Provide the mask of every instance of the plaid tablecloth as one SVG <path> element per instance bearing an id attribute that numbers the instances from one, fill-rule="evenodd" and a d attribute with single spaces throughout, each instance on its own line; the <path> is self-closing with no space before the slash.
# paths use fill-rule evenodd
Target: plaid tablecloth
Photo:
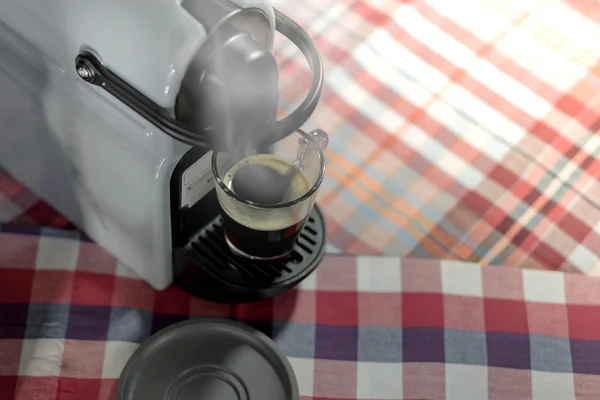
<path id="1" fill-rule="evenodd" d="M 152 333 L 175 322 L 201 316 L 232 318 L 253 326 L 270 335 L 289 359 L 295 371 L 303 400 L 345 399 L 378 400 L 525 400 L 595 400 L 600 398 L 600 279 L 575 274 L 514 268 L 485 268 L 469 263 L 370 256 L 327 256 L 320 267 L 297 288 L 268 301 L 242 306 L 220 305 L 193 298 L 175 287 L 159 293 L 140 281 L 95 244 L 79 240 L 72 231 L 46 229 L 30 230 L 4 225 L 0 234 L 0 398 L 23 400 L 111 400 L 121 370 L 133 351 Z"/>
<path id="2" fill-rule="evenodd" d="M 600 273 L 600 190 L 599 173 L 600 137 L 600 3 L 595 0 L 367 0 L 279 0 L 274 3 L 305 26 L 322 50 L 326 67 L 326 86 L 322 103 L 310 122 L 331 133 L 328 176 L 319 202 L 328 212 L 331 243 L 344 253 L 377 253 L 475 261 L 479 263 Z M 283 71 L 287 100 L 300 100 L 309 74 L 303 64 L 293 61 Z"/>
<path id="3" fill-rule="evenodd" d="M 331 133 L 327 175 L 318 199 L 328 218 L 331 250 L 344 253 L 379 254 L 476 261 L 483 265 L 496 264 L 600 274 L 600 190 L 599 173 L 600 137 L 600 3 L 596 0 L 369 0 L 273 0 L 273 4 L 302 25 L 317 42 L 325 62 L 326 76 L 322 102 L 306 128 L 320 127 Z M 64 220 L 48 221 L 47 207 L 3 176 L 0 180 L 0 220 L 64 224 Z M 298 103 L 307 90 L 310 74 L 291 44 L 279 39 L 276 49 L 281 64 L 282 105 L 287 109 Z"/>

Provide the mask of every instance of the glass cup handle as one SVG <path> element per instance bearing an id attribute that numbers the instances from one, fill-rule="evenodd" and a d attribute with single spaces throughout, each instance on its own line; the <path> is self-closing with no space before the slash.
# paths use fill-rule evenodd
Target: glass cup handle
<path id="1" fill-rule="evenodd" d="M 315 129 L 307 134 L 312 141 L 316 144 L 319 149 L 323 152 L 325 151 L 328 145 L 328 136 L 326 132 L 320 129 Z M 303 137 L 299 139 L 299 147 L 297 157 L 295 163 L 302 171 L 304 168 L 304 164 L 306 153 L 308 146 L 307 139 Z"/>
<path id="2" fill-rule="evenodd" d="M 327 133 L 320 129 L 316 129 L 307 134 L 316 142 L 316 143 L 319 148 L 324 152 L 326 149 L 328 145 L 329 138 Z"/>

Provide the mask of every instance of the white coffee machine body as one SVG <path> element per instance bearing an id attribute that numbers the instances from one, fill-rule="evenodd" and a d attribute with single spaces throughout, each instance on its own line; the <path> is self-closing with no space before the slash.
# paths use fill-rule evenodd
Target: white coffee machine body
<path id="1" fill-rule="evenodd" d="M 173 110 L 181 83 L 192 59 L 207 38 L 207 29 L 183 8 L 180 0 L 105 0 L 98 2 L 74 0 L 57 0 L 50 2 L 36 0 L 0 1 L 0 166 L 26 185 L 31 191 L 59 211 L 156 289 L 164 289 L 173 281 L 170 182 L 174 168 L 192 147 L 170 136 L 99 86 L 86 83 L 77 72 L 74 59 L 87 48 L 99 57 L 105 66 L 163 110 Z M 193 204 L 212 189 L 208 152 L 196 162 L 182 180 L 182 202 Z M 268 18 L 271 32 L 275 30 L 274 12 L 268 0 L 234 0 L 240 8 L 259 8 Z"/>

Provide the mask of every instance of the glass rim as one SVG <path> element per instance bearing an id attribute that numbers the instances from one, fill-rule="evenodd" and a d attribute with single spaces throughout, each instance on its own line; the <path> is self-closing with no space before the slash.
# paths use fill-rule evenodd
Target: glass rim
<path id="1" fill-rule="evenodd" d="M 319 157 L 319 175 L 312 186 L 305 194 L 293 200 L 281 203 L 273 204 L 262 204 L 243 199 L 225 185 L 219 173 L 217 164 L 218 154 L 225 152 L 221 152 L 213 151 L 211 162 L 211 166 L 214 179 L 221 189 L 230 197 L 241 203 L 257 209 L 279 209 L 288 207 L 299 204 L 308 199 L 319 189 L 325 175 L 326 166 L 324 153 L 320 146 L 315 141 L 313 138 L 301 129 L 298 129 L 292 133 L 297 133 L 304 137 L 309 145 L 316 149 Z"/>

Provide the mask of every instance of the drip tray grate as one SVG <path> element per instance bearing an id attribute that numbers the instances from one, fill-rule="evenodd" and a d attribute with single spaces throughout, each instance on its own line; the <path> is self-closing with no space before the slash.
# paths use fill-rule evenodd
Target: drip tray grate
<path id="1" fill-rule="evenodd" d="M 296 285 L 314 270 L 323 257 L 326 243 L 326 226 L 324 217 L 316 205 L 299 235 L 292 253 L 286 259 L 274 261 L 251 261 L 240 257 L 231 252 L 225 241 L 221 217 L 219 216 L 202 228 L 184 248 L 176 250 L 174 262 L 175 282 L 185 290 L 199 297 L 220 302 L 236 303 L 253 301 L 271 297 Z"/>

